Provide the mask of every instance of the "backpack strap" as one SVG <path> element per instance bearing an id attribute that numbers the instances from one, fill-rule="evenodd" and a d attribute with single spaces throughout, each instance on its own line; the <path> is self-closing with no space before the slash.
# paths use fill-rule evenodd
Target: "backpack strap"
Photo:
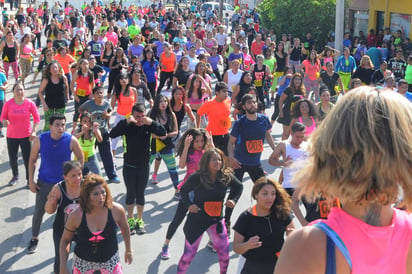
<path id="1" fill-rule="evenodd" d="M 320 229 L 325 233 L 327 237 L 331 239 L 335 245 L 336 245 L 343 255 L 349 266 L 351 270 L 352 268 L 352 263 L 350 257 L 349 252 L 346 246 L 340 237 L 330 226 L 325 223 L 321 222 L 314 224 L 314 226 Z M 328 264 L 333 262 L 327 262 L 327 266 Z"/>

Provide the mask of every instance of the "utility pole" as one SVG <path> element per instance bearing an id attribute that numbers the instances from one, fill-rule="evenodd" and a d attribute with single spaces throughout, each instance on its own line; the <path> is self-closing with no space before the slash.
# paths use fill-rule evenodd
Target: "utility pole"
<path id="1" fill-rule="evenodd" d="M 343 46 L 344 26 L 344 0 L 336 0 L 336 10 L 335 29 L 335 48 L 341 52 L 342 54 L 343 52 Z"/>
<path id="2" fill-rule="evenodd" d="M 222 24 L 223 16 L 223 0 L 219 0 L 219 20 Z"/>

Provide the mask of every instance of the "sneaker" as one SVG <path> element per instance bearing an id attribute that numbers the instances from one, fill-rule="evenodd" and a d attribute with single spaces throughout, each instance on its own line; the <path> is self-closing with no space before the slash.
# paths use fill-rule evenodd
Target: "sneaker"
<path id="1" fill-rule="evenodd" d="M 152 182 L 151 183 L 155 185 L 159 183 L 159 181 L 157 179 L 157 174 L 152 174 Z"/>
<path id="2" fill-rule="evenodd" d="M 133 218 L 128 218 L 128 223 L 130 230 L 131 235 L 133 235 L 137 232 L 135 232 L 136 226 L 136 220 Z"/>
<path id="3" fill-rule="evenodd" d="M 180 192 L 175 192 L 173 199 L 180 201 L 182 199 L 181 196 Z"/>
<path id="4" fill-rule="evenodd" d="M 137 234 L 140 235 L 142 235 L 146 233 L 146 231 L 144 227 L 144 222 L 141 218 L 137 218 L 135 219 L 136 225 L 136 229 L 135 229 Z"/>
<path id="5" fill-rule="evenodd" d="M 37 249 L 38 243 L 38 239 L 31 239 L 28 246 L 27 251 L 28 254 L 32 254 L 36 252 L 38 248 Z"/>
<path id="6" fill-rule="evenodd" d="M 231 229 L 230 224 L 230 222 L 226 222 L 225 224 L 227 231 L 228 238 L 230 238 Z"/>
<path id="7" fill-rule="evenodd" d="M 120 180 L 117 176 L 111 179 L 109 179 L 109 183 L 113 183 L 118 184 L 120 183 Z"/>
<path id="8" fill-rule="evenodd" d="M 8 186 L 13 186 L 17 184 L 19 178 L 17 177 L 19 176 L 13 176 L 11 180 L 8 182 Z"/>
<path id="9" fill-rule="evenodd" d="M 163 245 L 161 253 L 161 259 L 164 260 L 168 260 L 170 257 L 168 249 L 168 245 Z"/>
<path id="10" fill-rule="evenodd" d="M 206 246 L 210 248 L 212 252 L 216 253 L 216 251 L 214 247 L 213 243 L 210 239 L 207 244 L 208 245 Z"/>

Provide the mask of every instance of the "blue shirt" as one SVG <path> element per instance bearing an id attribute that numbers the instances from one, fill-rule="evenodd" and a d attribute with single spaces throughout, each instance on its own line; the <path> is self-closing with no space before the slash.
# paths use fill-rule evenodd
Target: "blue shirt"
<path id="1" fill-rule="evenodd" d="M 61 138 L 57 140 L 52 139 L 49 131 L 44 133 L 39 136 L 40 144 L 40 148 L 41 162 L 38 175 L 38 179 L 43 182 L 49 184 L 55 184 L 63 180 L 63 162 L 71 160 L 71 151 L 70 146 L 72 135 L 68 133 L 64 132 Z"/>
<path id="2" fill-rule="evenodd" d="M 230 135 L 237 138 L 234 154 L 235 158 L 244 166 L 259 166 L 260 164 L 261 153 L 263 152 L 263 146 L 267 131 L 272 127 L 268 117 L 266 115 L 258 113 L 256 120 L 249 120 L 245 115 L 235 122 L 231 131 Z"/>
<path id="3" fill-rule="evenodd" d="M 159 57 L 160 57 L 160 56 L 163 51 L 163 43 L 165 43 L 158 40 L 156 42 L 155 40 L 156 50 L 156 56 Z"/>
<path id="4" fill-rule="evenodd" d="M 405 95 L 406 99 L 408 99 L 411 103 L 412 101 L 412 93 L 407 91 Z"/>
<path id="5" fill-rule="evenodd" d="M 291 81 L 291 79 L 287 78 L 286 77 L 284 84 L 279 86 L 277 94 L 279 96 L 281 96 L 286 88 L 290 86 L 289 85 Z M 279 82 L 285 77 L 287 76 L 282 76 L 280 77 L 278 82 Z"/>
<path id="6" fill-rule="evenodd" d="M 147 82 L 150 83 L 156 82 L 155 73 L 159 65 L 158 61 L 156 60 L 153 61 L 153 65 L 151 65 L 151 62 L 146 60 L 142 60 L 144 61 L 141 61 L 142 68 L 146 76 Z"/>
<path id="7" fill-rule="evenodd" d="M 343 72 L 347 73 L 352 72 L 357 68 L 355 59 L 351 56 L 349 56 L 348 62 L 343 55 L 337 60 L 337 62 L 335 66 L 335 71 L 339 73 L 339 72 Z"/>
<path id="8" fill-rule="evenodd" d="M 7 83 L 7 79 L 4 73 L 0 72 L 0 86 L 2 86 L 6 81 Z M 5 99 L 5 92 L 2 90 L 0 90 L 0 101 L 4 101 Z"/>
<path id="9" fill-rule="evenodd" d="M 99 41 L 93 41 L 93 40 L 88 43 L 89 47 L 90 45 L 91 50 L 91 54 L 95 56 L 99 56 L 100 57 L 101 52 L 103 48 L 103 42 Z"/>
<path id="10" fill-rule="evenodd" d="M 376 48 L 377 47 L 372 47 L 371 49 L 370 47 L 366 53 L 369 57 L 370 57 L 373 64 L 376 69 L 380 67 L 380 64 L 383 59 L 382 57 L 382 53 L 381 53 L 380 49 Z"/>

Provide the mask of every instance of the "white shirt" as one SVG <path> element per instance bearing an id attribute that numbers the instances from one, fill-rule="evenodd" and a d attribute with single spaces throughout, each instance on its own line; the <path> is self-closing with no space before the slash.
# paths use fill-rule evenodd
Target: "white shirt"
<path id="1" fill-rule="evenodd" d="M 227 38 L 227 34 L 223 33 L 224 34 L 217 33 L 215 37 L 219 46 L 224 46 L 226 43 Z"/>
<path id="2" fill-rule="evenodd" d="M 140 19 L 139 21 L 139 19 L 135 19 L 136 25 L 137 25 L 141 28 L 143 28 L 145 21 L 144 19 Z"/>
<path id="3" fill-rule="evenodd" d="M 157 29 L 157 26 L 160 24 L 156 21 L 153 21 L 149 22 L 150 27 L 154 29 Z"/>
<path id="4" fill-rule="evenodd" d="M 117 26 L 121 29 L 127 29 L 128 25 L 126 20 L 123 21 L 123 22 L 120 20 L 116 22 Z"/>
<path id="5" fill-rule="evenodd" d="M 85 37 L 85 29 L 83 27 L 77 28 L 79 27 L 75 27 L 74 29 L 73 27 L 73 37 L 77 35 L 79 36 L 81 41 L 83 41 Z"/>
<path id="6" fill-rule="evenodd" d="M 193 72 L 195 71 L 195 68 L 196 66 L 199 62 L 200 61 L 196 58 L 198 57 L 193 58 L 188 55 L 187 54 L 187 58 L 189 59 L 189 70 Z"/>

